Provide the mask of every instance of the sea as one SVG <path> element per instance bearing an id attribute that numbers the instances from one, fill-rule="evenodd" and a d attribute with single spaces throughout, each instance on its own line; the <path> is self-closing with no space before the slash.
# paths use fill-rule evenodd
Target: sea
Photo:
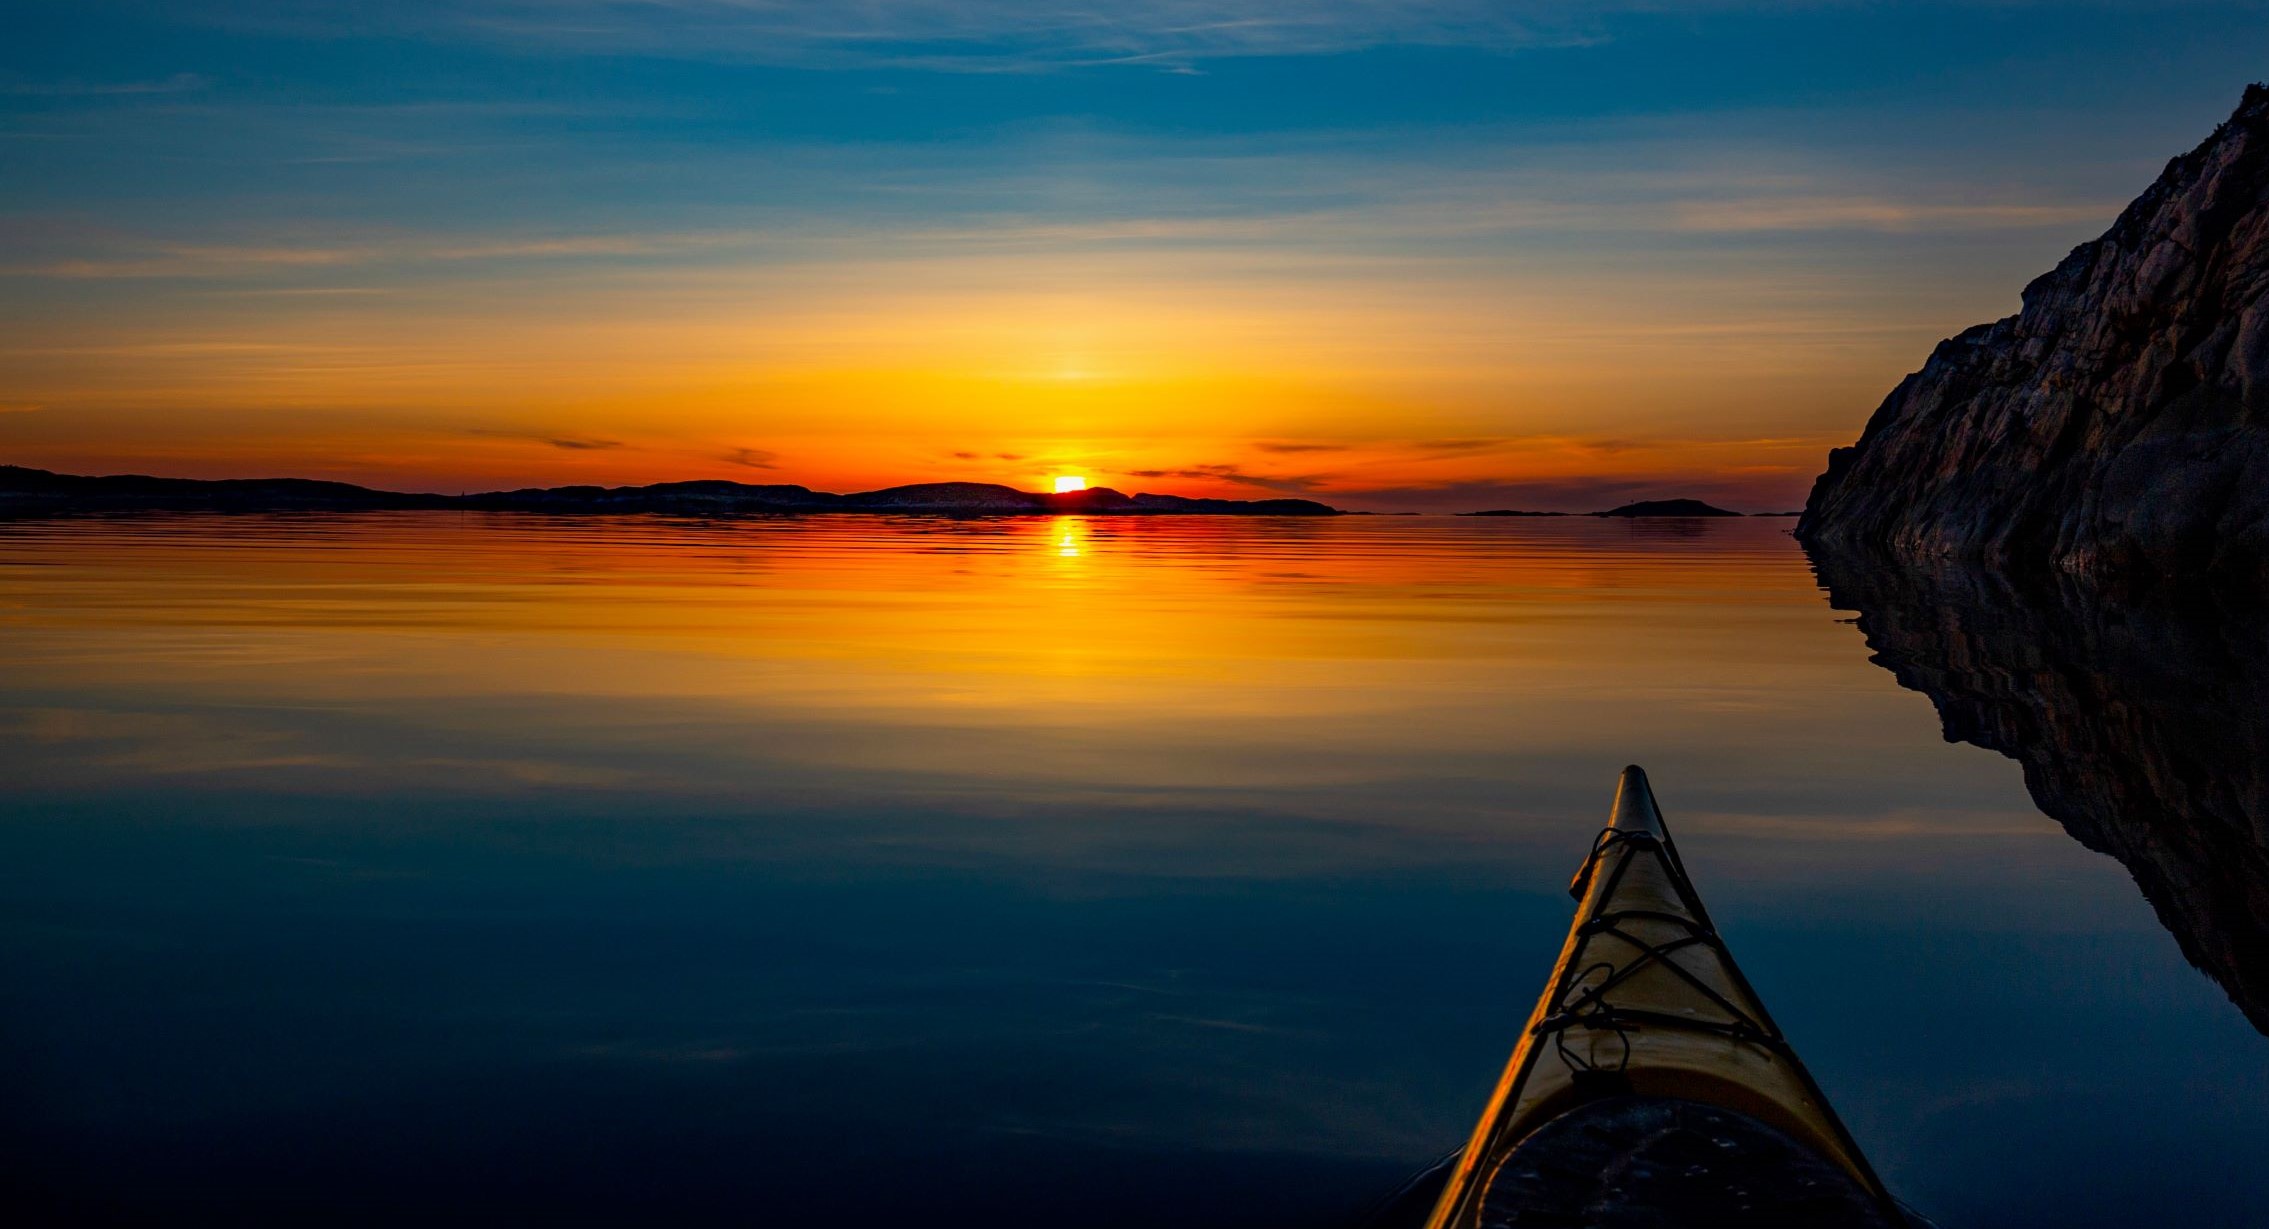
<path id="1" fill-rule="evenodd" d="M 441 513 L 85 516 L 0 523 L 0 1195 L 30 1223 L 1350 1226 L 1470 1132 L 1544 982 L 1573 910 L 1567 892 L 1628 762 L 1646 767 L 1687 866 L 1740 964 L 1892 1190 L 1942 1227 L 2269 1224 L 2269 1049 L 2232 974 L 2197 953 L 2250 942 L 2146 896 L 2134 868 L 2041 807 L 2009 732 L 1950 726 L 1913 653 L 1885 662 L 1879 614 L 1838 604 L 1781 519 L 818 516 L 730 521 Z M 2030 660 L 1938 662 L 1955 676 L 2025 684 Z M 2190 822 L 2131 798 L 2146 836 Z M 2111 704 L 2059 715 L 2079 728 L 2126 718 Z"/>

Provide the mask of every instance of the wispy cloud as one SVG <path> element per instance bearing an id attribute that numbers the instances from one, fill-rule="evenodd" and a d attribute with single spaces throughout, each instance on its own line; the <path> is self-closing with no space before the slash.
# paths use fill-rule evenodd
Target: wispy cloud
<path id="1" fill-rule="evenodd" d="M 675 237 L 620 235 L 584 235 L 550 238 L 504 239 L 464 246 L 444 246 L 424 248 L 414 254 L 433 260 L 489 260 L 534 257 L 618 256 L 649 254 L 687 245 L 672 241 Z"/>
<path id="2" fill-rule="evenodd" d="M 626 442 L 607 438 L 565 433 L 482 428 L 471 428 L 465 433 L 474 435 L 525 440 L 541 443 L 557 449 L 580 452 L 613 450 L 627 447 Z"/>
<path id="3" fill-rule="evenodd" d="M 2021 230 L 2076 236 L 2117 214 L 2116 201 L 2064 198 L 1947 200 L 1962 184 L 1901 192 L 1825 194 L 1818 188 L 1839 175 L 1829 167 L 1785 171 L 1766 182 L 1738 173 L 1585 173 L 1567 168 L 1461 169 L 1423 159 L 1394 163 L 1225 155 L 1214 158 L 1213 196 L 1240 201 L 1265 182 L 1275 209 L 1212 215 L 1168 214 L 1191 203 L 1146 187 L 1148 157 L 1132 152 L 1097 172 L 1131 185 L 1129 195 L 1153 192 L 1155 213 L 1066 220 L 977 211 L 949 226 L 909 226 L 886 216 L 797 217 L 773 227 L 431 236 L 351 232 L 308 235 L 302 243 L 179 242 L 116 233 L 40 242 L 44 251 L 0 264 L 0 276 L 74 280 L 276 280 L 347 268 L 389 269 L 442 277 L 454 265 L 482 277 L 499 268 L 575 264 L 717 268 L 720 264 L 867 263 L 895 256 L 1001 258 L 1076 253 L 1166 252 L 1229 253 L 1247 264 L 1296 260 L 1305 254 L 1343 274 L 1372 261 L 1412 262 L 1477 241 L 1585 234 L 1674 237 L 1693 234 L 1786 235 L 1842 231 L 1900 234 L 1976 234 Z M 1339 206 L 1307 207 L 1303 200 L 1312 181 Z M 1314 444 L 1292 441 L 1263 450 L 1313 450 Z"/>
<path id="4" fill-rule="evenodd" d="M 480 238 L 373 236 L 296 246 L 281 244 L 174 243 L 109 234 L 90 241 L 101 250 L 0 267 L 0 275 L 76 280 L 138 279 L 161 280 L 240 279 L 350 266 L 402 266 L 455 263 L 576 261 L 615 257 L 660 257 L 754 244 L 764 237 L 743 231 L 608 233 L 561 235 L 503 235 Z"/>
<path id="5" fill-rule="evenodd" d="M 397 0 L 381 5 L 358 0 L 231 0 L 198 7 L 196 17 L 223 26 L 336 37 L 409 36 L 502 44 L 566 54 L 658 56 L 827 68 L 891 67 L 963 73 L 1027 73 L 1102 66 L 1133 66 L 1175 73 L 1198 73 L 1206 61 L 1255 57 L 1328 56 L 1380 47 L 1458 47 L 1497 53 L 1609 43 L 1633 20 L 1682 21 L 1726 12 L 1785 12 L 1853 7 L 1848 0 L 1117 0 L 1109 5 L 1066 0 Z M 2101 0 L 2094 7 L 2178 7 L 2165 0 Z"/>
<path id="6" fill-rule="evenodd" d="M 882 65 L 960 72 L 1024 72 L 1101 65 L 1133 65 L 1185 72 L 1206 60 L 1236 57 L 1330 55 L 1379 46 L 1459 46 L 1504 51 L 1599 41 L 1608 33 L 1605 18 L 1623 13 L 1755 7 L 1764 0 L 1614 0 L 1590 4 L 1564 0 L 1126 0 L 1105 6 L 1054 0 L 602 0 L 408 0 L 380 8 L 341 0 L 268 0 L 227 9 L 219 21 L 340 34 L 404 33 L 497 41 L 579 53 L 634 53 L 839 67 Z"/>
<path id="7" fill-rule="evenodd" d="M 1510 440 L 1494 437 L 1452 438 L 1413 441 L 1413 449 L 1423 456 L 1457 456 L 1500 449 L 1516 442 Z"/>
<path id="8" fill-rule="evenodd" d="M 6 274 L 73 280 L 199 278 L 238 277 L 287 270 L 344 266 L 366 261 L 374 254 L 367 249 L 200 245 L 182 245 L 119 250 L 92 257 L 72 257 L 0 270 Z"/>
<path id="9" fill-rule="evenodd" d="M 746 468 L 769 470 L 778 468 L 779 454 L 773 451 L 748 447 L 739 447 L 731 450 L 722 458 L 729 463 Z"/>
<path id="10" fill-rule="evenodd" d="M 187 93 L 206 89 L 211 82 L 201 74 L 182 72 L 162 79 L 106 82 L 70 79 L 47 81 L 13 80 L 0 81 L 0 95 L 21 97 L 86 98 Z"/>
<path id="11" fill-rule="evenodd" d="M 1140 469 L 1120 471 L 1128 476 L 1149 479 L 1176 478 L 1201 481 L 1225 482 L 1284 494 L 1307 495 L 1322 489 L 1336 475 L 1326 474 L 1298 475 L 1273 475 L 1250 472 L 1239 463 L 1208 463 L 1171 469 Z"/>
<path id="12" fill-rule="evenodd" d="M 2117 209 L 2107 202 L 2010 202 L 1956 203 L 1888 197 L 1795 195 L 1676 203 L 1671 211 L 1676 230 L 1706 233 L 1829 230 L 1904 232 L 1932 230 L 1987 230 L 2065 226 L 2103 220 Z"/>

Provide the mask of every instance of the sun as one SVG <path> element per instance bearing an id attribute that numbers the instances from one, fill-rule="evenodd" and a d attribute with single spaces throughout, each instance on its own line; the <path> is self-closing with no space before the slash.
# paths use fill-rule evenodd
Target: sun
<path id="1" fill-rule="evenodd" d="M 1080 476 L 1058 476 L 1053 479 L 1053 491 L 1058 494 L 1082 491 L 1087 487 L 1086 479 Z"/>

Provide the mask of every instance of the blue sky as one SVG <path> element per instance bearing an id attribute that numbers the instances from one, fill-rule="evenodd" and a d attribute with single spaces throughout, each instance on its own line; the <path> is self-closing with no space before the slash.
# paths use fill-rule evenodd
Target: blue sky
<path id="1" fill-rule="evenodd" d="M 1312 490 L 1379 507 L 1687 489 L 1780 505 L 1937 338 L 2013 309 L 2021 284 L 2103 228 L 2169 157 L 2199 141 L 2269 65 L 2269 10 L 2260 5 L 1494 4 L 1420 0 L 1307 4 L 765 3 L 755 0 L 151 3 L 10 4 L 0 59 L 0 313 L 0 459 L 69 468 L 322 473 L 409 485 L 722 473 L 750 455 L 836 486 L 949 475 L 1026 483 L 1045 469 L 1190 472 L 1198 488 Z M 1021 459 L 979 474 L 944 462 L 962 452 Z"/>

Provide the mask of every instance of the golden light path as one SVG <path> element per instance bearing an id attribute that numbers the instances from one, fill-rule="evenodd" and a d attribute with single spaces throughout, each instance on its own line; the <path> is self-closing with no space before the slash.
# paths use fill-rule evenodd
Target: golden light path
<path id="1" fill-rule="evenodd" d="M 1310 797 L 1325 786 L 1399 781 L 1416 761 L 1450 777 L 1516 748 L 1540 760 L 1617 745 L 1708 746 L 1696 759 L 1727 761 L 1726 715 L 1759 747 L 1801 746 L 1809 731 L 1878 721 L 1897 701 L 1839 682 L 1867 669 L 1819 604 L 1811 575 L 1777 522 L 1733 522 L 1696 539 L 1651 537 L 1589 517 L 1542 525 L 1387 518 L 1029 517 L 953 522 L 850 517 L 708 525 L 625 518 L 591 528 L 533 517 L 408 513 L 321 519 L 198 517 L 36 525 L 0 532 L 0 564 L 22 574 L 0 644 L 0 679 L 86 697 L 31 720 L 34 741 L 128 739 L 134 764 L 84 762 L 113 778 L 287 774 L 297 789 L 355 791 L 437 780 L 480 790 L 563 788 L 746 795 L 767 771 L 816 785 L 832 772 L 978 780 L 1024 799 L 1201 789 L 1298 788 L 1309 808 L 1373 822 L 1378 796 Z M 416 729 L 301 729 L 277 715 L 321 708 L 382 721 L 404 704 L 424 713 Z M 1502 821 L 1493 799 L 1434 808 L 1441 823 Z M 1666 701 L 1634 718 L 1624 694 Z M 573 577 L 573 600 L 545 600 L 561 577 Z M 190 696 L 212 717 L 175 720 Z M 1863 711 L 1831 713 L 1821 695 Z M 491 702 L 453 709 L 468 692 Z"/>
<path id="2" fill-rule="evenodd" d="M 1029 841 L 1077 859 L 1126 856 L 1189 826 L 1271 815 L 1346 826 L 1298 856 L 1320 866 L 1391 864 L 1427 839 L 1479 845 L 1561 834 L 1551 804 L 1506 803 L 1542 764 L 1608 762 L 1639 745 L 1698 779 L 1738 782 L 1807 756 L 1863 778 L 1851 788 L 1897 796 L 1890 769 L 1852 747 L 1909 717 L 1900 693 L 1860 685 L 1870 667 L 1820 601 L 1812 575 L 1777 521 L 1727 522 L 1685 539 L 1586 518 L 1530 523 L 1415 518 L 1013 517 L 960 522 L 850 516 L 708 524 L 621 517 L 599 524 L 448 512 L 314 518 L 177 517 L 0 525 L 0 565 L 12 573 L 0 668 L 18 708 L 0 712 L 0 776 L 14 789 L 216 789 L 243 780 L 305 798 L 446 789 L 553 808 L 561 797 L 750 808 L 752 799 L 843 799 L 894 810 L 978 797 L 996 818 L 959 837 L 995 850 Z M 1751 841 L 1761 878 L 1851 857 L 1932 866 L 1952 859 L 1943 830 L 1973 817 L 1928 811 L 1879 815 L 1858 836 L 1842 814 L 1713 814 L 1712 830 Z M 1206 875 L 1249 854 L 1210 848 Z M 1287 873 L 1276 854 L 1251 873 Z"/>

